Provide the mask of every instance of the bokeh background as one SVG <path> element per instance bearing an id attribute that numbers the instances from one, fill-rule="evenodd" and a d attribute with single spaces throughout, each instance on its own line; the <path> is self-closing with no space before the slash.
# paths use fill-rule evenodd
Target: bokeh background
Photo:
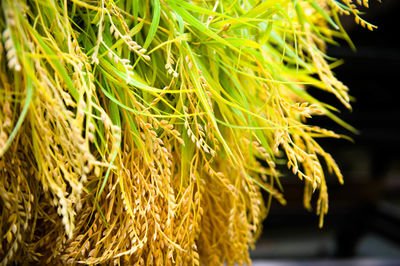
<path id="1" fill-rule="evenodd" d="M 377 30 L 371 32 L 355 24 L 352 17 L 343 17 L 343 22 L 358 51 L 352 51 L 348 44 L 340 41 L 340 46 L 329 46 L 327 54 L 332 57 L 344 59 L 344 64 L 334 70 L 336 76 L 350 88 L 350 93 L 355 99 L 352 112 L 342 108 L 339 116 L 360 131 L 359 135 L 352 134 L 325 118 L 313 118 L 310 122 L 350 136 L 354 141 L 330 139 L 320 139 L 322 146 L 333 155 L 342 170 L 346 182 L 342 187 L 334 177 L 328 177 L 328 187 L 330 208 L 323 229 L 318 229 L 318 218 L 314 212 L 308 212 L 302 205 L 303 189 L 298 179 L 289 173 L 282 179 L 288 206 L 280 206 L 278 202 L 273 202 L 270 213 L 264 224 L 263 234 L 251 254 L 255 265 L 400 265 L 400 136 L 399 131 L 400 117 L 400 42 L 397 38 L 400 34 L 400 0 L 383 0 L 381 4 L 374 0 L 370 0 L 370 7 L 364 17 L 370 22 L 378 26 Z M 339 102 L 333 97 L 317 90 L 309 89 L 313 95 L 336 106 L 340 106 Z"/>

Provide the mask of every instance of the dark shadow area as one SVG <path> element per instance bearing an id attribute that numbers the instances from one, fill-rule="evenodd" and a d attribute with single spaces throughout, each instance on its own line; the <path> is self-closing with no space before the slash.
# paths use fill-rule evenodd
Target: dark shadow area
<path id="1" fill-rule="evenodd" d="M 339 47 L 328 47 L 328 56 L 344 59 L 344 64 L 334 69 L 335 76 L 350 88 L 350 93 L 355 99 L 351 113 L 343 107 L 339 116 L 361 132 L 357 135 L 350 133 L 326 118 L 313 118 L 312 123 L 350 136 L 354 139 L 354 143 L 344 140 L 322 139 L 318 142 L 333 155 L 342 170 L 346 183 L 340 186 L 333 176 L 328 178 L 329 202 L 330 209 L 322 229 L 318 229 L 318 217 L 304 209 L 302 203 L 303 189 L 297 177 L 289 176 L 282 179 L 288 206 L 280 206 L 274 201 L 269 215 L 264 224 L 264 232 L 251 256 L 258 266 L 257 259 L 266 259 L 270 261 L 297 260 L 297 264 L 278 263 L 273 265 L 332 265 L 325 260 L 343 262 L 339 265 L 400 265 L 400 136 L 398 128 L 400 121 L 400 104 L 397 92 L 400 88 L 400 46 L 396 38 L 399 31 L 398 12 L 400 8 L 400 0 L 385 0 L 380 4 L 375 1 L 370 1 L 371 6 L 364 17 L 370 22 L 380 27 L 373 33 L 355 24 L 351 18 L 343 21 L 357 49 L 356 53 L 343 41 Z M 335 106 L 340 106 L 340 102 L 312 88 L 310 92 L 320 99 L 324 99 Z M 305 261 L 326 261 L 320 264 L 301 264 Z"/>

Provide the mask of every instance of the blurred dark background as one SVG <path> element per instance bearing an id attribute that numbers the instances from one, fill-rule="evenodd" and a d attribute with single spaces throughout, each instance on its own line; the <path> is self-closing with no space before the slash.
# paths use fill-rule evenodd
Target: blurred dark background
<path id="1" fill-rule="evenodd" d="M 397 38 L 400 32 L 399 22 L 400 0 L 383 0 L 381 4 L 374 0 L 370 0 L 370 7 L 363 17 L 379 28 L 372 32 L 355 24 L 352 16 L 343 18 L 343 22 L 358 51 L 352 51 L 348 44 L 342 41 L 340 46 L 329 46 L 328 56 L 344 59 L 344 64 L 333 70 L 336 76 L 350 88 L 350 93 L 356 100 L 352 103 L 353 112 L 341 108 L 340 117 L 361 132 L 357 135 L 348 132 L 328 119 L 316 118 L 309 122 L 352 136 L 354 143 L 345 140 L 321 139 L 322 146 L 333 155 L 342 170 L 346 183 L 342 186 L 332 177 L 328 177 L 329 211 L 322 229 L 318 229 L 318 218 L 315 213 L 306 211 L 302 205 L 303 189 L 298 178 L 288 175 L 282 179 L 288 204 L 281 207 L 277 202 L 273 202 L 270 213 L 264 224 L 263 233 L 251 255 L 255 265 L 262 265 L 265 259 L 271 265 L 364 265 L 400 265 L 400 136 L 398 128 L 400 121 L 400 97 L 397 92 L 400 88 L 400 43 Z M 336 106 L 340 106 L 339 102 L 332 97 L 316 90 L 311 90 L 312 94 Z"/>

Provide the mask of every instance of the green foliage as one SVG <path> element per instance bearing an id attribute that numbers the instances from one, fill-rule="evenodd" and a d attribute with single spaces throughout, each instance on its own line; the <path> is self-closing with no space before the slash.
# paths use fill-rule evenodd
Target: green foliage
<path id="1" fill-rule="evenodd" d="M 253 247 L 273 198 L 285 205 L 277 164 L 284 164 L 305 183 L 304 206 L 310 210 L 312 193 L 319 192 L 315 210 L 320 217 L 320 226 L 329 207 L 325 171 L 333 173 L 343 182 L 341 173 L 333 158 L 321 148 L 316 139 L 322 137 L 344 137 L 306 122 L 313 115 L 326 115 L 350 131 L 357 131 L 336 116 L 336 108 L 319 101 L 308 93 L 307 88 L 311 86 L 334 94 L 345 107 L 351 108 L 347 87 L 336 78 L 330 69 L 341 62 L 324 54 L 326 43 L 336 44 L 334 38 L 343 38 L 352 45 L 339 20 L 339 14 L 353 15 L 357 23 L 372 30 L 374 26 L 361 19 L 357 4 L 367 6 L 369 1 L 335 0 L 226 0 L 204 1 L 162 0 L 132 1 L 92 0 L 1 0 L 0 28 L 3 37 L 0 46 L 0 235 L 4 237 L 0 244 L 1 264 L 36 262 L 59 264 L 71 263 L 102 264 L 108 262 L 145 265 L 249 263 L 248 247 Z M 268 202 L 264 205 L 262 192 L 269 194 Z"/>

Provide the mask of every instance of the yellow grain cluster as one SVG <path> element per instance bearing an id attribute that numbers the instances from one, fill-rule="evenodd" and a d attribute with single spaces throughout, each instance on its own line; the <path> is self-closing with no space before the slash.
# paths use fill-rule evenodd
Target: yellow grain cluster
<path id="1" fill-rule="evenodd" d="M 357 4 L 368 6 L 368 1 L 335 0 L 203 1 L 157 0 L 140 1 L 82 0 L 0 0 L 0 172 L 0 264 L 19 263 L 63 264 L 186 265 L 250 264 L 249 253 L 261 231 L 261 224 L 273 199 L 285 205 L 277 163 L 286 166 L 305 183 L 304 206 L 310 210 L 313 191 L 320 194 L 315 208 L 322 220 L 329 207 L 325 171 L 332 172 L 343 182 L 341 172 L 333 159 L 315 140 L 320 137 L 340 138 L 339 134 L 307 123 L 307 118 L 325 114 L 348 129 L 353 129 L 334 115 L 334 109 L 309 95 L 306 87 L 311 86 L 333 93 L 345 107 L 350 108 L 348 89 L 334 75 L 324 53 L 326 42 L 334 43 L 333 37 L 349 39 L 340 24 L 339 14 L 353 14 L 357 23 L 370 29 L 375 27 L 360 18 Z"/>

